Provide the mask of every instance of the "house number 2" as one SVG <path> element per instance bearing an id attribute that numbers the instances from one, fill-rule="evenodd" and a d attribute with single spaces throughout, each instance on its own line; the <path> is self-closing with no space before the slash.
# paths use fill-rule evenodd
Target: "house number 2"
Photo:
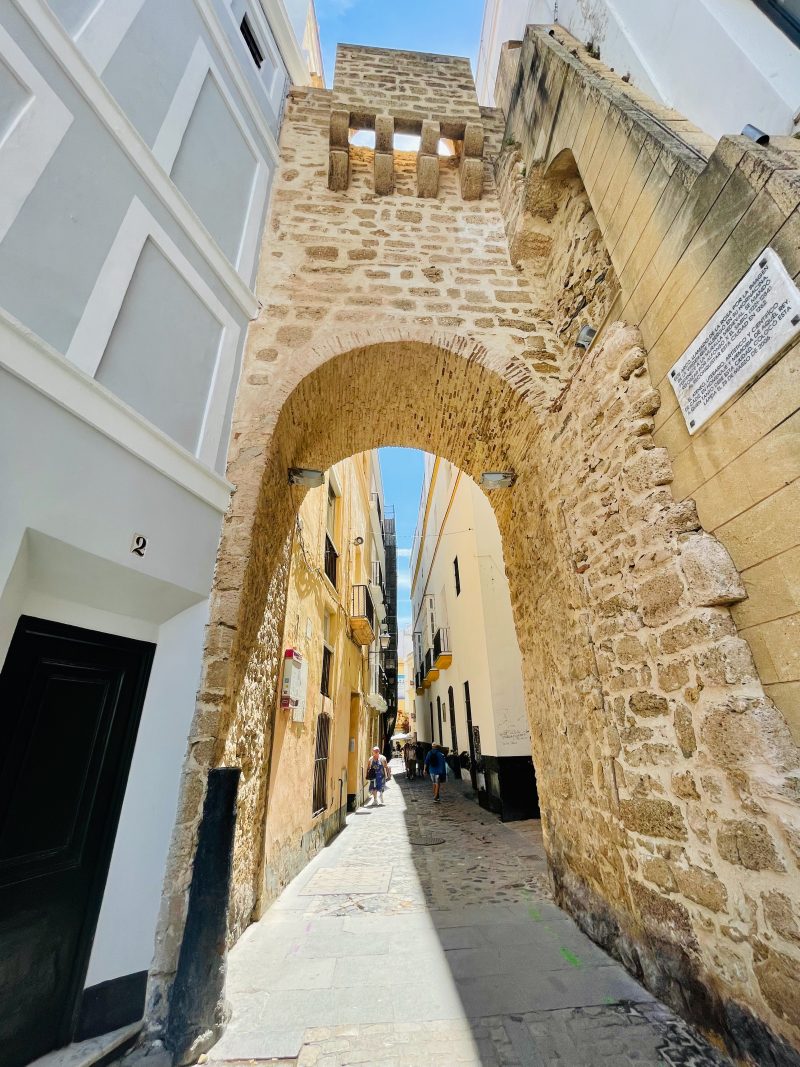
<path id="1" fill-rule="evenodd" d="M 145 556 L 148 544 L 147 538 L 143 535 L 139 534 L 134 534 L 131 545 L 131 553 L 141 558 Z"/>

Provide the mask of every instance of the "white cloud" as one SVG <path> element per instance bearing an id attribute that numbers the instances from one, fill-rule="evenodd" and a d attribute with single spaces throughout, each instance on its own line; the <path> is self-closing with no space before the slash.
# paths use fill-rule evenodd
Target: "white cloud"
<path id="1" fill-rule="evenodd" d="M 398 589 L 410 589 L 411 583 L 410 575 L 401 573 L 398 576 L 397 583 Z"/>
<path id="2" fill-rule="evenodd" d="M 410 558 L 411 554 L 411 547 L 407 548 L 397 548 L 397 556 L 403 558 Z"/>

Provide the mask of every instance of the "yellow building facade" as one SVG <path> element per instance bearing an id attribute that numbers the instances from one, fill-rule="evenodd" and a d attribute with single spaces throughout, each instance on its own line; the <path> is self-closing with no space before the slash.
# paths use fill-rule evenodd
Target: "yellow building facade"
<path id="1" fill-rule="evenodd" d="M 364 800 L 365 768 L 372 745 L 382 745 L 382 715 L 386 710 L 386 681 L 382 665 L 380 634 L 385 627 L 385 554 L 383 538 L 383 494 L 377 452 L 365 452 L 339 463 L 325 473 L 324 484 L 307 492 L 299 511 L 293 535 L 283 645 L 283 661 L 269 765 L 262 881 L 261 912 L 320 849 L 344 826 L 346 814 Z"/>

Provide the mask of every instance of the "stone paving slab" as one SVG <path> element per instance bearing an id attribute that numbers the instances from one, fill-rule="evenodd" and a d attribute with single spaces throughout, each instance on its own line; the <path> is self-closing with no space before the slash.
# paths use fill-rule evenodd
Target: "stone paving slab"
<path id="1" fill-rule="evenodd" d="M 209 1055 L 210 1063 L 226 1067 L 252 1060 L 295 1067 L 451 1067 L 539 1067 L 562 1064 L 571 1067 L 657 1067 L 730 1067 L 730 1063 L 655 999 L 598 947 L 554 904 L 538 822 L 504 826 L 477 806 L 464 785 L 449 782 L 441 805 L 433 805 L 428 782 L 407 783 L 400 774 L 388 786 L 385 807 L 349 817 L 347 828 L 292 882 L 259 923 L 252 925 L 230 953 L 227 992 L 233 1014 L 225 1034 Z M 442 845 L 411 845 L 420 834 L 442 839 Z"/>

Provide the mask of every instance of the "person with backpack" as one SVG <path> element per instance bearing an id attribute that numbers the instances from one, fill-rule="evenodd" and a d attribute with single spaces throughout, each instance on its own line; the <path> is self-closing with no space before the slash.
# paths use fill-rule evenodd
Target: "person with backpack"
<path id="1" fill-rule="evenodd" d="M 441 785 L 446 781 L 446 762 L 444 754 L 438 744 L 433 743 L 432 747 L 425 759 L 423 773 L 429 776 L 433 785 L 433 798 L 434 802 L 440 802 Z"/>
<path id="2" fill-rule="evenodd" d="M 373 806 L 383 806 L 383 794 L 387 778 L 392 775 L 386 759 L 381 753 L 378 746 L 374 746 L 366 771 L 366 778 L 369 783 L 369 791 L 371 795 L 371 802 Z"/>

